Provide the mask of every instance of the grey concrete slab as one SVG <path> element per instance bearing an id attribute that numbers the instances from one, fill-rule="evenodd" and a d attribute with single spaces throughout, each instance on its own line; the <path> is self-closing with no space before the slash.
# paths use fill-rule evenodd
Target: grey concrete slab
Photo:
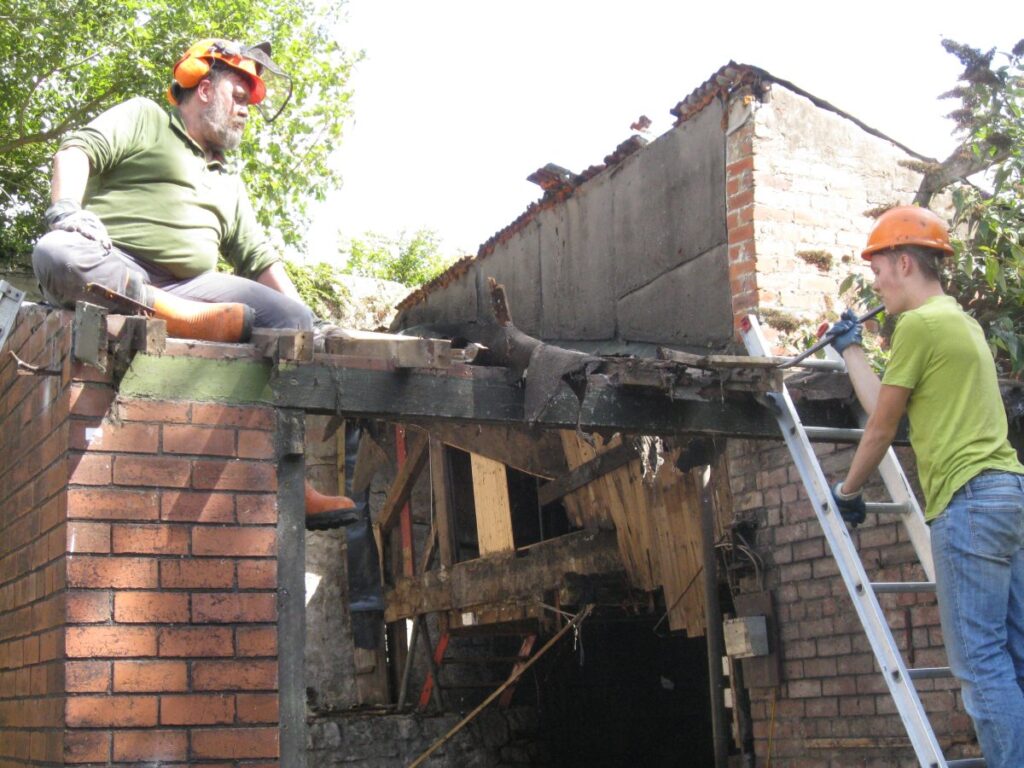
<path id="1" fill-rule="evenodd" d="M 522 331 L 531 335 L 538 335 L 541 331 L 542 300 L 546 300 L 542 291 L 540 262 L 541 232 L 549 227 L 548 221 L 552 211 L 542 211 L 538 216 L 519 231 L 511 235 L 507 241 L 498 245 L 494 253 L 477 261 L 479 299 L 482 311 L 489 312 L 490 297 L 487 288 L 486 278 L 492 277 L 505 287 L 515 325 Z"/>
<path id="2" fill-rule="evenodd" d="M 722 347 L 732 338 L 732 317 L 727 258 L 728 245 L 722 244 L 666 273 L 619 300 L 616 307 L 620 337 L 628 341 L 645 342 L 684 347 L 705 346 Z"/>
<path id="3" fill-rule="evenodd" d="M 722 108 L 716 101 L 689 121 L 663 135 L 610 172 L 614 185 L 612 238 L 614 242 L 614 279 L 620 298 L 726 240 L 725 183 L 725 134 L 721 126 Z"/>
<path id="4" fill-rule="evenodd" d="M 615 336 L 614 250 L 610 230 L 612 219 L 613 185 L 607 175 L 600 175 L 584 185 L 561 206 L 545 213 L 540 234 L 540 260 L 542 289 L 545 298 L 541 331 L 542 338 L 568 338 L 582 340 L 610 339 Z"/>

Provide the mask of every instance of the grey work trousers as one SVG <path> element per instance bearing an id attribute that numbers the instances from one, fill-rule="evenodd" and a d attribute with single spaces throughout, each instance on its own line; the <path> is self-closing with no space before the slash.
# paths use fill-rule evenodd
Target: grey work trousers
<path id="1" fill-rule="evenodd" d="M 158 266 L 133 256 L 115 247 L 107 251 L 99 243 L 76 232 L 54 230 L 43 236 L 35 245 L 32 255 L 33 268 L 47 303 L 72 309 L 76 301 L 83 300 L 123 310 L 84 290 L 87 283 L 95 283 L 144 303 L 146 294 L 145 286 L 150 285 L 180 297 L 209 302 L 239 302 L 254 308 L 256 327 L 312 331 L 314 316 L 309 308 L 269 287 L 250 279 L 212 271 L 187 279 L 177 278 Z"/>

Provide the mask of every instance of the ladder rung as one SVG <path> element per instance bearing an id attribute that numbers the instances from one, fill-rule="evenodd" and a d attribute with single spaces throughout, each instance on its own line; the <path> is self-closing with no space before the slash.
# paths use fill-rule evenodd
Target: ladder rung
<path id="1" fill-rule="evenodd" d="M 858 442 L 863 435 L 864 429 L 805 426 L 805 432 L 810 439 L 834 442 Z"/>
<path id="2" fill-rule="evenodd" d="M 911 511 L 910 505 L 904 503 L 886 502 L 867 502 L 865 506 L 867 513 L 890 514 L 897 514 L 899 515 L 906 514 Z"/>
<path id="3" fill-rule="evenodd" d="M 984 768 L 987 764 L 984 758 L 967 758 L 947 761 L 946 765 L 950 768 Z"/>
<path id="4" fill-rule="evenodd" d="M 906 593 L 917 592 L 934 593 L 936 588 L 934 582 L 875 582 L 870 585 L 876 594 L 891 593 Z"/>
<path id="5" fill-rule="evenodd" d="M 952 673 L 950 667 L 944 667 L 914 668 L 908 669 L 908 676 L 913 680 L 947 678 L 952 677 Z"/>

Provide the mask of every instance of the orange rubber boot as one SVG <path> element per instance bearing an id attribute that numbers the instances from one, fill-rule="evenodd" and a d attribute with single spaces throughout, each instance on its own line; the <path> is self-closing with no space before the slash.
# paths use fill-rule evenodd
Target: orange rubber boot
<path id="1" fill-rule="evenodd" d="M 350 498 L 345 496 L 331 496 L 318 493 L 307 480 L 305 486 L 305 525 L 308 530 L 325 530 L 339 527 L 357 521 L 360 517 L 356 511 L 357 504 Z"/>
<path id="2" fill-rule="evenodd" d="M 153 300 L 153 310 L 156 317 L 166 321 L 168 336 L 216 342 L 231 343 L 246 342 L 251 336 L 254 320 L 254 310 L 243 303 L 210 303 L 178 297 L 159 289 L 151 288 Z"/>

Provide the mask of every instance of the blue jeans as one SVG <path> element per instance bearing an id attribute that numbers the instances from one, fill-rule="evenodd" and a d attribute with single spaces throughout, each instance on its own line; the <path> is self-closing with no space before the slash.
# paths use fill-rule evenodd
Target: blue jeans
<path id="1" fill-rule="evenodd" d="M 990 471 L 979 474 L 958 491 L 942 514 L 931 523 L 931 543 L 935 565 L 939 613 L 951 669 L 961 684 L 965 707 L 973 722 L 989 768 L 1019 768 L 1024 765 L 1024 475 Z"/>

